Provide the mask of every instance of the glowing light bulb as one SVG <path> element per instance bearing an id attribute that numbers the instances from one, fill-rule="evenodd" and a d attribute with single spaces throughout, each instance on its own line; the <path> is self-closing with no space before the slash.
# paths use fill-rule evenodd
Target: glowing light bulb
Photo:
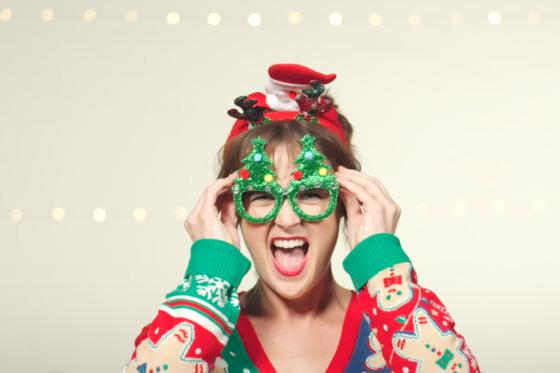
<path id="1" fill-rule="evenodd" d="M 368 17 L 368 21 L 371 26 L 381 26 L 383 20 L 382 19 L 381 15 L 377 14 L 378 13 L 373 13 Z"/>
<path id="2" fill-rule="evenodd" d="M 303 17 L 301 13 L 296 11 L 292 12 L 291 12 L 288 17 L 288 22 L 293 25 L 296 25 L 301 24 Z"/>
<path id="3" fill-rule="evenodd" d="M 96 20 L 96 13 L 95 9 L 88 9 L 84 12 L 83 17 L 84 21 L 90 23 Z"/>
<path id="4" fill-rule="evenodd" d="M 180 21 L 180 16 L 178 13 L 174 12 L 169 12 L 166 18 L 167 23 L 172 26 L 178 24 Z"/>
<path id="5" fill-rule="evenodd" d="M 107 215 L 106 210 L 105 210 L 102 208 L 96 208 L 93 212 L 93 219 L 98 222 L 102 222 L 106 220 Z"/>
<path id="6" fill-rule="evenodd" d="M 47 9 L 42 10 L 41 15 L 41 19 L 45 22 L 51 22 L 54 18 L 54 10 L 50 8 L 45 8 Z"/>
<path id="7" fill-rule="evenodd" d="M 342 24 L 343 18 L 341 14 L 336 12 L 335 13 L 331 13 L 329 16 L 329 21 L 330 25 L 334 26 L 338 26 Z"/>
<path id="8" fill-rule="evenodd" d="M 57 207 L 53 209 L 51 214 L 53 219 L 56 221 L 60 221 L 65 218 L 65 213 L 64 209 L 60 207 Z"/>
<path id="9" fill-rule="evenodd" d="M 462 18 L 461 14 L 455 11 L 454 11 L 450 13 L 449 18 L 450 23 L 457 25 L 462 23 Z"/>
<path id="10" fill-rule="evenodd" d="M 420 25 L 422 21 L 422 19 L 420 15 L 416 14 L 412 14 L 408 16 L 408 21 L 411 26 L 416 27 Z"/>
<path id="11" fill-rule="evenodd" d="M 207 21 L 210 26 L 215 26 L 219 25 L 221 21 L 221 17 L 219 14 L 215 13 L 208 14 Z"/>
<path id="12" fill-rule="evenodd" d="M 145 209 L 141 208 L 136 208 L 133 213 L 133 216 L 136 221 L 141 222 L 145 221 L 147 217 L 147 212 Z"/>
<path id="13" fill-rule="evenodd" d="M 23 215 L 22 211 L 18 208 L 13 208 L 10 213 L 10 217 L 13 222 L 20 222 L 22 219 Z"/>
<path id="14" fill-rule="evenodd" d="M 260 14 L 256 13 L 252 13 L 248 18 L 248 22 L 250 26 L 255 27 L 259 26 L 262 22 L 262 18 L 261 18 Z"/>
<path id="15" fill-rule="evenodd" d="M 178 206 L 175 210 L 175 215 L 178 220 L 182 221 L 186 220 L 188 213 L 185 207 L 183 206 Z"/>
<path id="16" fill-rule="evenodd" d="M 13 15 L 12 11 L 11 10 L 6 8 L 1 11 L 0 12 L 0 21 L 3 22 L 7 22 L 11 20 Z"/>
<path id="17" fill-rule="evenodd" d="M 128 10 L 125 14 L 125 18 L 128 23 L 136 23 L 139 19 L 139 12 L 136 10 L 130 9 L 132 10 Z"/>
<path id="18" fill-rule="evenodd" d="M 498 25 L 501 23 L 502 19 L 502 17 L 500 13 L 496 11 L 493 11 L 488 14 L 488 22 L 492 25 Z"/>
<path id="19" fill-rule="evenodd" d="M 452 211 L 454 215 L 458 216 L 462 216 L 466 214 L 467 210 L 467 204 L 464 202 L 456 202 L 453 206 Z"/>

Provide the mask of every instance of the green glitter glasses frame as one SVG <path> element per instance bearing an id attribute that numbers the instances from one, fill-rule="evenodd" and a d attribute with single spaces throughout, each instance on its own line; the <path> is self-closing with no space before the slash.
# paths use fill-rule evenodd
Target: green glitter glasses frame
<path id="1" fill-rule="evenodd" d="M 277 175 L 272 169 L 272 162 L 264 150 L 266 141 L 259 136 L 252 140 L 253 148 L 249 155 L 242 160 L 244 167 L 239 170 L 239 176 L 232 187 L 232 191 L 237 211 L 241 217 L 252 223 L 261 224 L 267 223 L 276 218 L 283 204 L 285 198 L 287 198 L 293 211 L 303 220 L 314 222 L 322 220 L 329 216 L 335 210 L 338 200 L 339 185 L 331 167 L 325 162 L 326 157 L 314 147 L 315 137 L 307 134 L 300 139 L 302 150 L 294 163 L 299 167 L 291 173 L 292 179 L 288 188 L 284 190 L 276 180 Z"/>

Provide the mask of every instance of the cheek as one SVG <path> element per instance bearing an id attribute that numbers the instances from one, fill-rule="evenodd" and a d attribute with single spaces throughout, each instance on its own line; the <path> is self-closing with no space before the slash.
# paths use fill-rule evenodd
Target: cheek
<path id="1" fill-rule="evenodd" d="M 266 224 L 262 225 L 252 224 L 242 220 L 240 226 L 241 232 L 247 247 L 252 256 L 261 256 L 266 253 L 263 251 L 267 249 L 266 245 L 268 228 Z"/>
<path id="2" fill-rule="evenodd" d="M 338 236 L 338 221 L 334 214 L 333 214 L 315 226 L 312 233 L 313 237 L 317 243 L 321 248 L 321 250 L 329 255 L 331 255 L 336 243 Z"/>

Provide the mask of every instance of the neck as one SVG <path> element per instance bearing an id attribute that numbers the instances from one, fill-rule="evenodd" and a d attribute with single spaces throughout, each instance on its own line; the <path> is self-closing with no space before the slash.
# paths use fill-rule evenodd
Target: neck
<path id="1" fill-rule="evenodd" d="M 334 313 L 345 312 L 349 302 L 350 292 L 337 284 L 332 274 L 330 265 L 322 279 L 312 288 L 303 295 L 295 299 L 287 299 L 259 279 L 255 287 L 247 292 L 243 308 L 247 312 L 253 316 L 288 321 L 292 323 L 298 320 L 305 323 L 310 321 L 320 316 L 328 316 Z"/>

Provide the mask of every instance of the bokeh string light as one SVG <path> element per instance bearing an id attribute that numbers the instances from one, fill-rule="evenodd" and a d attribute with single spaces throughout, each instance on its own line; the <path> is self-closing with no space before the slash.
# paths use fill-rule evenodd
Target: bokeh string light
<path id="1" fill-rule="evenodd" d="M 126 22 L 131 23 L 135 23 L 139 21 L 139 13 L 138 11 L 134 9 L 129 9 L 131 10 L 127 10 L 125 14 L 125 18 Z"/>
<path id="2" fill-rule="evenodd" d="M 54 19 L 55 15 L 54 10 L 50 8 L 47 8 L 43 10 L 42 9 L 41 16 L 42 21 L 47 22 L 52 22 Z"/>
<path id="3" fill-rule="evenodd" d="M 488 203 L 487 210 L 495 215 L 502 215 L 509 209 L 508 204 L 503 199 L 495 199 Z M 450 206 L 448 211 L 453 215 L 458 217 L 467 215 L 471 210 L 468 203 L 464 201 L 456 201 Z M 528 207 L 533 214 L 540 214 L 546 210 L 546 200 L 540 196 L 529 200 Z M 417 216 L 423 217 L 433 213 L 433 209 L 426 201 L 420 201 L 414 205 L 413 210 Z M 52 8 L 48 7 L 40 11 L 40 20 L 45 23 L 51 23 L 57 21 L 56 11 Z M 486 15 L 486 21 L 493 26 L 501 25 L 503 21 L 502 14 L 497 10 L 491 10 Z M 542 14 L 534 9 L 526 13 L 526 21 L 533 26 L 542 23 Z M 131 24 L 139 22 L 141 13 L 136 9 L 128 9 L 124 14 L 124 21 Z M 456 25 L 465 24 L 464 16 L 455 10 L 448 12 L 448 20 L 450 24 Z M 292 25 L 299 25 L 303 23 L 303 14 L 299 11 L 292 11 L 288 13 L 287 22 Z M 425 23 L 422 17 L 419 13 L 408 13 L 407 18 L 408 24 L 413 27 L 418 27 Z M 370 26 L 379 27 L 384 24 L 384 17 L 376 12 L 367 16 L 367 21 Z M 261 14 L 255 12 L 248 15 L 247 20 L 248 25 L 255 28 L 264 23 Z M 169 11 L 166 15 L 165 20 L 168 25 L 175 26 L 181 22 L 181 15 L 175 11 Z M 222 16 L 215 12 L 209 12 L 206 19 L 208 26 L 215 27 L 222 23 Z M 51 218 L 58 222 L 67 219 L 66 212 L 63 207 L 54 207 L 51 212 Z M 21 208 L 14 208 L 9 211 L 9 219 L 15 223 L 23 222 L 24 214 Z M 341 26 L 343 22 L 343 15 L 338 12 L 333 12 L 328 15 L 328 23 L 332 26 Z M 82 18 L 84 22 L 93 23 L 97 18 L 97 11 L 91 7 L 83 11 Z M 107 221 L 107 211 L 102 208 L 95 208 L 92 213 L 93 220 L 97 222 Z M 133 219 L 138 222 L 143 222 L 147 220 L 147 211 L 143 208 L 135 208 L 132 213 Z M 8 8 L 0 9 L 0 22 L 9 22 L 14 20 L 14 12 Z M 173 213 L 178 220 L 185 220 L 189 211 L 183 206 L 178 206 Z"/>
<path id="4" fill-rule="evenodd" d="M 489 24 L 495 26 L 499 25 L 503 22 L 502 14 L 496 10 L 491 10 L 485 16 L 483 15 L 477 19 L 481 20 L 483 16 Z M 542 14 L 534 9 L 526 13 L 526 20 L 529 24 L 536 25 L 542 22 Z M 407 17 L 408 24 L 413 27 L 417 27 L 423 25 L 424 21 L 421 15 L 417 13 L 409 13 Z M 258 27 L 264 22 L 261 14 L 255 12 L 248 15 L 247 22 L 251 27 Z M 303 21 L 303 14 L 298 11 L 293 11 L 288 14 L 287 22 L 292 25 L 300 25 Z M 181 22 L 181 15 L 176 11 L 171 11 L 166 14 L 165 21 L 169 25 L 174 26 Z M 140 21 L 140 14 L 138 10 L 134 9 L 130 9 L 125 12 L 125 21 L 132 24 Z M 338 12 L 333 12 L 328 15 L 327 21 L 332 26 L 340 26 L 343 22 L 343 15 Z M 55 11 L 51 8 L 46 8 L 41 11 L 40 19 L 46 23 L 55 21 Z M 212 12 L 207 15 L 207 25 L 214 27 L 222 24 L 222 15 Z M 90 23 L 94 22 L 97 18 L 97 12 L 94 8 L 84 9 L 82 16 L 83 21 Z M 378 13 L 371 13 L 367 18 L 367 22 L 372 26 L 378 27 L 383 24 L 383 16 Z M 451 24 L 455 25 L 464 24 L 463 16 L 455 10 L 449 13 L 448 19 Z M 11 21 L 14 15 L 12 10 L 8 8 L 0 9 L 0 22 L 7 22 Z"/>
<path id="5" fill-rule="evenodd" d="M 465 201 L 456 201 L 450 205 L 441 209 L 431 205 L 425 201 L 419 201 L 413 204 L 410 208 L 417 217 L 425 217 L 429 215 L 435 215 L 442 216 L 448 214 L 458 217 L 462 217 L 468 214 L 479 214 L 483 213 L 499 216 L 513 209 L 504 199 L 493 199 L 482 205 L 482 207 L 478 206 L 476 210 Z M 544 213 L 547 208 L 547 201 L 542 197 L 535 197 L 524 204 L 525 208 L 518 206 L 515 209 L 520 212 L 528 212 L 536 215 Z M 146 208 L 136 208 L 132 210 L 132 219 L 138 222 L 143 222 L 147 220 L 148 214 Z M 67 219 L 66 210 L 62 207 L 58 206 L 51 210 L 51 218 L 58 222 Z M 102 208 L 95 208 L 92 213 L 92 219 L 96 222 L 103 222 L 107 220 L 108 213 L 106 209 Z M 178 221 L 185 221 L 190 211 L 185 206 L 179 205 L 174 209 L 173 214 Z M 23 221 L 24 213 L 21 208 L 12 208 L 9 212 L 9 219 L 15 223 L 19 223 Z"/>

